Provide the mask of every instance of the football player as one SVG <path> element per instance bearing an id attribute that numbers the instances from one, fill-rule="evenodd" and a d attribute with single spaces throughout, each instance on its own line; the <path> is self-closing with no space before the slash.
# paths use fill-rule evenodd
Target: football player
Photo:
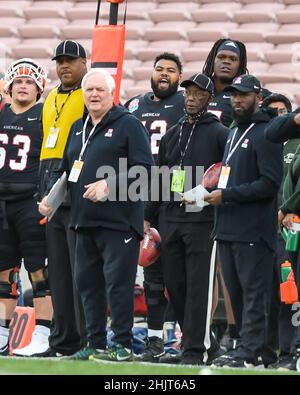
<path id="1" fill-rule="evenodd" d="M 43 91 L 46 82 L 47 74 L 43 67 L 33 60 L 25 58 L 17 61 L 10 65 L 5 76 L 5 89 L 11 97 L 11 104 L 6 104 L 0 114 L 0 307 L 0 317 L 1 321 L 0 332 L 0 355 L 8 355 L 9 324 L 18 299 L 17 279 L 22 259 L 31 281 L 36 318 L 36 326 L 30 344 L 23 349 L 15 350 L 16 355 L 29 356 L 40 350 L 46 350 L 48 346 L 49 327 L 52 316 L 52 305 L 47 277 L 45 231 L 44 227 L 40 225 L 41 216 L 38 211 L 37 203 L 34 196 L 37 191 L 38 179 L 39 159 L 42 139 L 41 118 L 42 104 L 37 103 Z"/>
<path id="2" fill-rule="evenodd" d="M 179 82 L 182 72 L 182 64 L 179 58 L 175 54 L 166 52 L 159 55 L 155 58 L 153 71 L 151 79 L 151 85 L 152 91 L 145 94 L 134 97 L 125 104 L 129 111 L 139 118 L 149 133 L 151 148 L 152 153 L 156 159 L 161 139 L 169 128 L 176 124 L 180 118 L 184 116 L 184 99 L 182 91 L 178 91 Z M 164 292 L 165 287 L 163 279 L 162 266 L 159 259 L 153 265 L 144 268 L 144 286 L 147 309 L 148 335 L 145 351 L 142 356 L 142 361 L 153 362 L 158 362 L 159 358 L 164 355 L 163 328 L 167 303 Z M 166 321 L 175 321 L 172 313 L 169 308 L 169 313 L 170 317 L 166 317 Z"/>
<path id="3" fill-rule="evenodd" d="M 239 75 L 247 73 L 247 60 L 246 47 L 242 42 L 228 39 L 221 39 L 216 41 L 208 55 L 203 69 L 203 73 L 210 77 L 214 83 L 214 95 L 208 106 L 208 110 L 218 116 L 218 117 L 225 126 L 230 126 L 233 119 L 232 114 L 232 110 L 229 93 L 223 90 L 232 83 L 233 79 Z"/>

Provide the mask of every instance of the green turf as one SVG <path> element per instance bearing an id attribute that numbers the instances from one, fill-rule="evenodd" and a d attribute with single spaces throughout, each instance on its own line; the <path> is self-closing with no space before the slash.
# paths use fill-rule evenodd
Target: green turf
<path id="1" fill-rule="evenodd" d="M 170 365 L 154 364 L 134 363 L 109 363 L 105 362 L 99 363 L 87 361 L 88 362 L 54 360 L 28 359 L 0 358 L 0 374 L 33 374 L 62 375 L 200 375 L 253 375 L 267 375 L 298 374 L 295 372 L 278 372 L 274 370 L 259 370 L 241 369 L 237 370 L 229 369 L 220 369 L 191 367 Z"/>

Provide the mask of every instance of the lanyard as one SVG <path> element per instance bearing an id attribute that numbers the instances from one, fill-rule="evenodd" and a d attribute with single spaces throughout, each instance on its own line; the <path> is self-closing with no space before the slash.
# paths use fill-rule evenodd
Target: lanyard
<path id="1" fill-rule="evenodd" d="M 86 149 L 87 145 L 95 130 L 97 126 L 97 124 L 93 126 L 93 127 L 90 133 L 89 134 L 88 138 L 85 140 L 86 133 L 86 129 L 88 121 L 90 117 L 89 115 L 88 115 L 84 124 L 83 130 L 82 133 L 82 148 L 79 155 L 79 160 L 81 161 L 83 155 Z"/>
<path id="2" fill-rule="evenodd" d="M 181 146 L 180 145 L 182 137 L 183 125 L 185 123 L 182 123 L 179 136 L 179 140 L 178 143 L 181 157 L 180 160 L 179 168 L 181 169 L 182 167 L 183 161 L 188 147 L 192 136 L 194 131 L 195 127 L 197 121 L 194 122 L 194 123 L 188 139 L 188 140 L 184 149 L 184 151 L 181 150 Z"/>
<path id="3" fill-rule="evenodd" d="M 255 124 L 256 123 L 252 123 L 245 131 L 237 142 L 233 148 L 232 147 L 234 141 L 238 128 L 238 127 L 236 128 L 232 139 L 230 145 L 227 157 L 225 161 L 225 163 L 226 167 L 228 163 L 233 154 L 236 150 L 239 145 L 248 132 L 250 131 Z"/>
<path id="4" fill-rule="evenodd" d="M 60 109 L 59 111 L 58 108 L 57 101 L 58 93 L 55 97 L 55 106 L 56 116 L 54 122 L 54 126 L 56 129 L 58 119 L 59 119 L 63 109 L 69 98 L 74 90 L 74 89 L 70 91 L 67 96 Z"/>

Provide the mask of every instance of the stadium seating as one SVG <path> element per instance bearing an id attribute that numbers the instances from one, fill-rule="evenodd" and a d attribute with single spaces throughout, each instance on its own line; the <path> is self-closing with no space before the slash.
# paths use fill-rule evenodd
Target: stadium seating
<path id="1" fill-rule="evenodd" d="M 291 95 L 296 104 L 300 102 L 297 93 L 300 71 L 298 59 L 300 55 L 300 35 L 299 31 L 300 15 L 300 0 L 237 0 L 233 1 L 223 0 L 129 0 L 127 7 L 127 27 L 124 68 L 121 90 L 122 99 L 128 99 L 130 94 L 150 88 L 147 79 L 151 74 L 154 57 L 162 51 L 172 51 L 182 57 L 185 73 L 201 70 L 207 54 L 215 40 L 229 37 L 245 42 L 248 52 L 249 70 L 261 78 L 264 84 L 275 86 L 285 91 L 291 87 Z M 86 48 L 90 57 L 92 31 L 94 26 L 97 1 L 88 0 L 0 0 L 0 72 L 4 72 L 9 62 L 20 56 L 30 56 L 41 60 L 48 68 L 52 86 L 57 83 L 55 66 L 50 60 L 52 51 L 61 39 L 72 39 L 80 41 Z M 104 0 L 101 3 L 100 24 L 107 24 L 110 4 Z M 119 4 L 119 23 L 123 22 L 125 4 Z"/>

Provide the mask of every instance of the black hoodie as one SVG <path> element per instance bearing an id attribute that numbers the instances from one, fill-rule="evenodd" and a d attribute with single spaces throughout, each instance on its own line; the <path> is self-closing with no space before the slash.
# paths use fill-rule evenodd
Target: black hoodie
<path id="1" fill-rule="evenodd" d="M 271 118 L 269 111 L 262 110 L 254 114 L 248 122 L 241 124 L 237 124 L 238 128 L 232 148 L 247 128 L 253 123 L 255 124 L 243 139 L 229 160 L 228 164 L 231 169 L 226 189 L 223 189 L 223 204 L 217 207 L 217 211 L 215 232 L 217 240 L 237 242 L 256 242 L 264 240 L 272 249 L 276 249 L 277 221 L 277 196 L 283 172 L 282 146 L 267 141 L 264 137 L 264 131 Z M 227 157 L 236 126 L 231 131 L 226 147 L 223 162 L 223 165 Z"/>
<path id="2" fill-rule="evenodd" d="M 115 181 L 118 189 L 119 182 L 125 182 L 129 185 L 134 182 L 136 178 L 128 178 L 128 172 L 119 172 L 119 159 L 126 158 L 128 162 L 128 170 L 133 166 L 144 166 L 149 176 L 151 167 L 154 163 L 150 148 L 148 134 L 141 122 L 121 106 L 113 106 L 97 126 L 83 155 L 84 164 L 77 183 L 68 182 L 71 194 L 71 227 L 76 229 L 80 227 L 101 227 L 119 230 L 128 231 L 132 228 L 143 238 L 143 204 L 141 200 L 135 201 L 108 201 L 95 203 L 82 197 L 86 189 L 84 186 L 99 180 L 96 176 L 98 169 L 103 166 L 109 166 L 115 170 L 117 177 L 105 177 L 111 192 Z M 85 119 L 83 118 L 73 124 L 65 151 L 62 163 L 58 171 L 52 173 L 50 187 L 55 181 L 65 170 L 69 176 L 74 160 L 78 160 L 82 144 L 82 132 Z M 86 135 L 88 136 L 93 126 L 89 121 Z"/>
<path id="3" fill-rule="evenodd" d="M 192 175 L 192 188 L 201 183 L 201 179 L 196 180 L 196 166 L 202 166 L 205 171 L 213 164 L 222 160 L 225 146 L 229 131 L 227 127 L 223 126 L 216 116 L 206 111 L 196 122 L 195 128 L 185 155 L 183 162 L 183 166 L 192 166 L 193 170 Z M 171 192 L 170 201 L 150 202 L 147 205 L 145 211 L 145 219 L 153 223 L 160 207 L 166 207 L 167 221 L 176 222 L 194 222 L 213 221 L 214 217 L 214 211 L 212 207 L 206 207 L 200 212 L 185 212 L 185 206 L 180 206 L 180 201 L 174 201 L 174 194 Z M 193 125 L 188 123 L 185 117 L 170 129 L 162 139 L 159 149 L 158 162 L 159 166 L 175 167 L 179 165 L 181 155 L 180 153 L 179 142 L 180 131 L 182 127 L 181 151 L 183 152 L 184 150 Z M 166 192 L 165 187 L 169 191 L 171 187 L 171 178 L 167 185 L 161 186 L 162 192 Z M 185 191 L 191 188 L 189 186 Z"/>

